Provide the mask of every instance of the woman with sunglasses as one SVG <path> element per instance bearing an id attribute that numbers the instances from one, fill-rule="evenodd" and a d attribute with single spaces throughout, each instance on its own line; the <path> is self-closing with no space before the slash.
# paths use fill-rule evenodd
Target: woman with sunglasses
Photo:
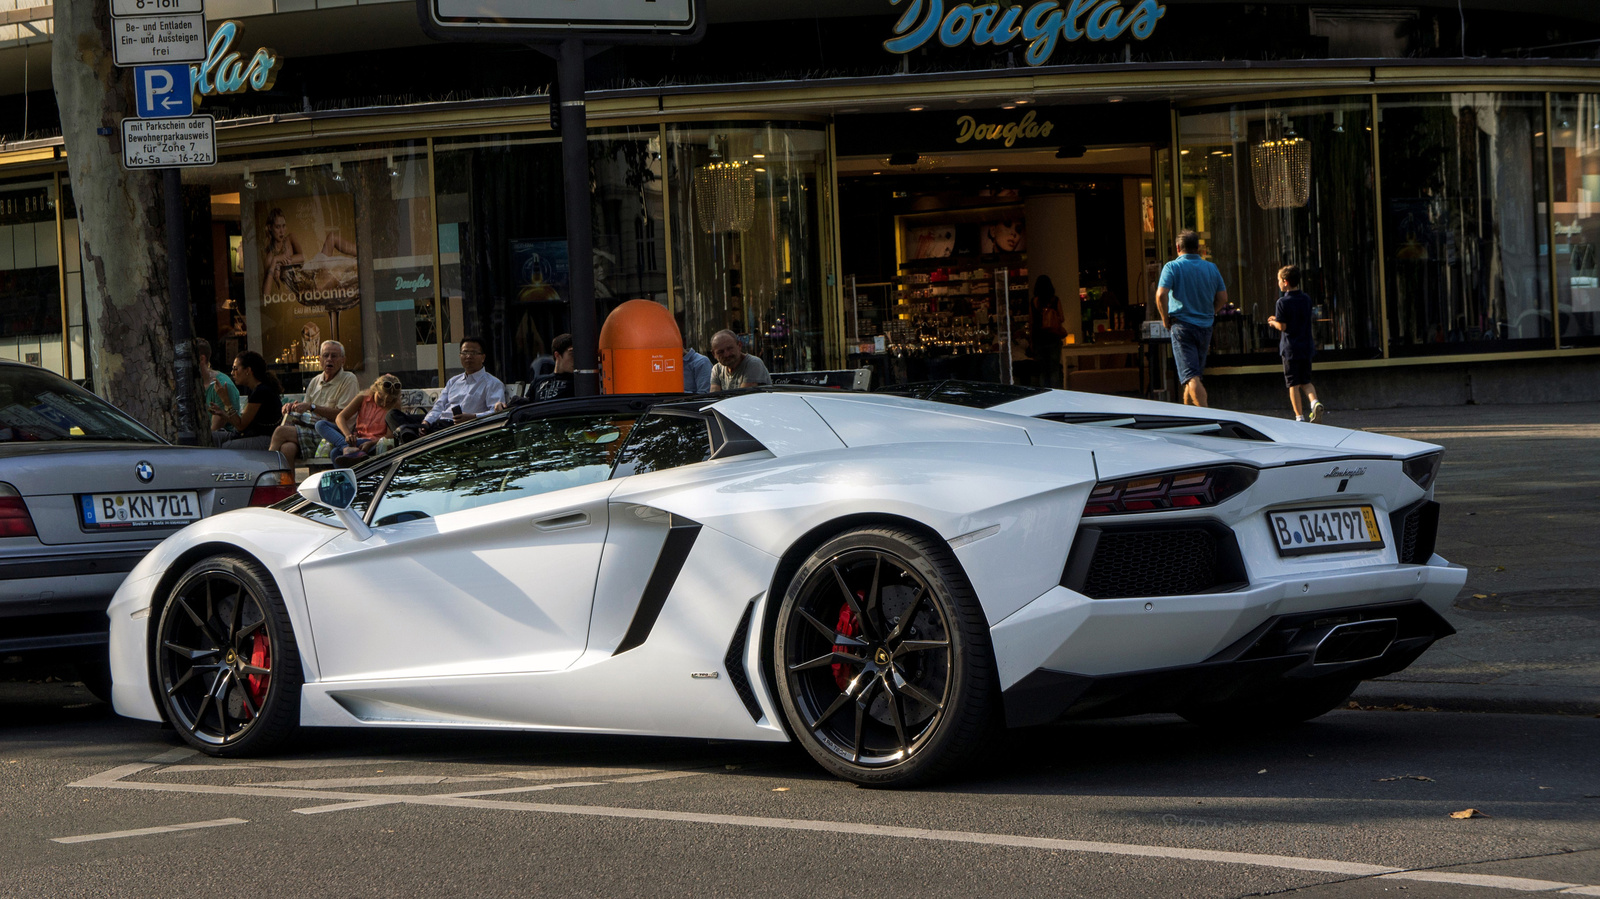
<path id="1" fill-rule="evenodd" d="M 389 448 L 393 442 L 386 439 L 393 435 L 385 419 L 389 412 L 399 407 L 402 394 L 400 382 L 394 375 L 386 374 L 380 376 L 369 388 L 352 399 L 339 413 L 334 422 L 319 419 L 315 426 L 318 434 L 328 441 L 331 448 L 330 457 L 336 466 L 347 467 Z"/>

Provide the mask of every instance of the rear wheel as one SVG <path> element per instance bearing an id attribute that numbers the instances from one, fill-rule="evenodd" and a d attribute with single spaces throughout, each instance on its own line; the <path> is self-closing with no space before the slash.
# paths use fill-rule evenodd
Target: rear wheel
<path id="1" fill-rule="evenodd" d="M 1287 728 L 1321 716 L 1343 704 L 1359 685 L 1360 680 L 1337 679 L 1284 685 L 1269 694 L 1231 700 L 1224 702 L 1194 705 L 1179 712 L 1189 722 L 1206 726 L 1240 728 Z"/>
<path id="2" fill-rule="evenodd" d="M 174 586 L 162 610 L 154 648 L 156 681 L 165 716 L 187 743 L 211 755 L 234 756 L 266 752 L 286 740 L 298 725 L 300 690 L 303 680 L 295 641 L 283 601 L 270 575 L 258 563 L 224 554 L 205 559 L 192 566 Z"/>
<path id="3" fill-rule="evenodd" d="M 987 626 L 970 585 L 947 547 L 939 542 L 902 529 L 863 528 L 834 537 L 815 550 L 791 580 L 778 613 L 773 648 L 774 679 L 787 721 L 798 741 L 829 772 L 864 785 L 909 786 L 947 773 L 970 757 L 996 722 L 995 675 Z"/>

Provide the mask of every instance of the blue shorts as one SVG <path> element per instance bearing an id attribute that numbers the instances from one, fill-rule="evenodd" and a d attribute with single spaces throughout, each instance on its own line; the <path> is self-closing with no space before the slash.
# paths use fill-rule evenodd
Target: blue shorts
<path id="1" fill-rule="evenodd" d="M 1200 378 L 1205 368 L 1212 331 L 1211 327 L 1200 327 L 1174 320 L 1170 330 L 1173 355 L 1180 385 L 1186 384 L 1191 380 Z"/>

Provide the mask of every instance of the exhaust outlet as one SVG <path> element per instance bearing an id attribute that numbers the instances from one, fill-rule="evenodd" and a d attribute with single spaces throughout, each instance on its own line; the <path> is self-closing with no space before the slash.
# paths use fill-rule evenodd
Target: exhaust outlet
<path id="1" fill-rule="evenodd" d="M 1313 664 L 1318 665 L 1342 664 L 1365 661 L 1381 657 L 1394 642 L 1398 631 L 1398 621 L 1392 618 L 1354 622 L 1338 625 L 1330 629 L 1320 640 L 1313 655 Z"/>

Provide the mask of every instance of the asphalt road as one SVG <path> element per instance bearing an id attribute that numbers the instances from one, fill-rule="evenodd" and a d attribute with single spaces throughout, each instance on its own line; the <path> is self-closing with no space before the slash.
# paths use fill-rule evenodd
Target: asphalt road
<path id="1" fill-rule="evenodd" d="M 1600 895 L 1600 719 L 1558 716 L 1340 710 L 1290 733 L 1223 736 L 1162 716 L 1009 733 L 965 779 L 913 792 L 865 790 L 828 778 L 793 747 L 695 741 L 454 732 L 312 731 L 294 751 L 268 760 L 222 761 L 195 755 L 155 725 L 120 719 L 72 683 L 0 683 L 0 896 L 347 897 L 549 895 L 758 896 L 1244 896 L 1248 895 L 1490 897 L 1535 890 Z M 1451 818 L 1471 807 L 1488 817 Z"/>

